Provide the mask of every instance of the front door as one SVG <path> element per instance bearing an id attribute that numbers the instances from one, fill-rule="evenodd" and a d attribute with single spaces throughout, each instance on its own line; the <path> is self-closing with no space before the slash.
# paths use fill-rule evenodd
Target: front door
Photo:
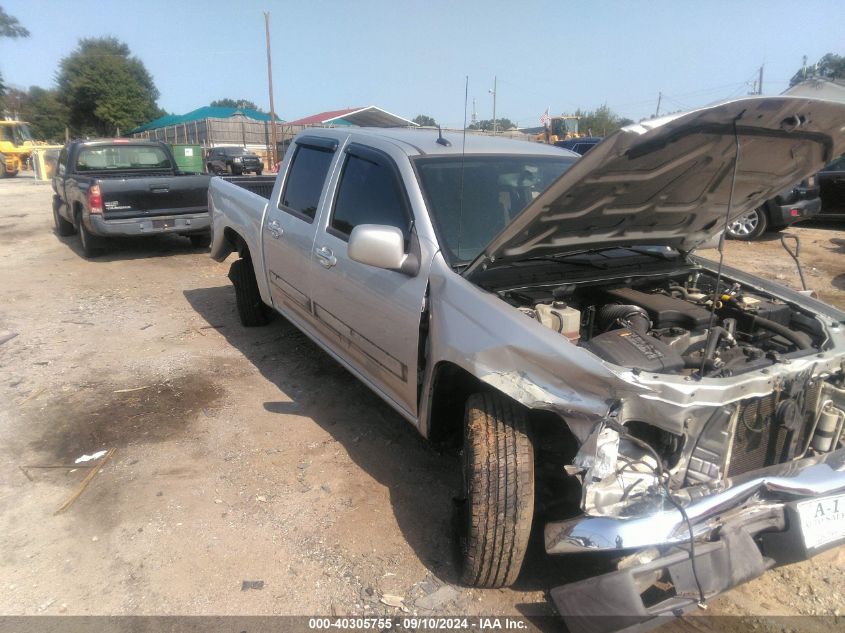
<path id="1" fill-rule="evenodd" d="M 347 243 L 352 229 L 359 224 L 374 224 L 394 226 L 404 231 L 406 250 L 416 246 L 411 205 L 395 164 L 388 154 L 350 142 L 338 158 L 342 165 L 334 199 L 325 204 L 313 248 L 311 297 L 316 326 L 333 349 L 359 371 L 399 407 L 415 418 L 417 411 L 417 371 L 420 322 L 428 276 L 421 273 L 413 277 L 399 272 L 372 267 L 347 259 Z"/>

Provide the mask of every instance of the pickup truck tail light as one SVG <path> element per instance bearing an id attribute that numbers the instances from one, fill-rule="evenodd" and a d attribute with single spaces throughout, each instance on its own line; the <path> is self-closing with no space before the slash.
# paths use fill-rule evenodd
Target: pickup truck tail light
<path id="1" fill-rule="evenodd" d="M 103 211 L 103 204 L 101 190 L 99 184 L 93 184 L 88 191 L 88 199 L 89 211 L 91 214 L 102 215 Z"/>

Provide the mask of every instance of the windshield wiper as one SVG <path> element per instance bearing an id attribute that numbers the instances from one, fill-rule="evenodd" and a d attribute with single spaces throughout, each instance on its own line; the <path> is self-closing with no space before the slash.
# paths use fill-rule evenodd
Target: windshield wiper
<path id="1" fill-rule="evenodd" d="M 637 253 L 664 260 L 672 260 L 680 258 L 680 253 L 676 250 L 670 250 L 656 251 L 653 246 L 632 246 L 628 247 L 621 247 Z"/>
<path id="2" fill-rule="evenodd" d="M 601 269 L 613 268 L 616 263 L 627 259 L 627 257 L 606 257 L 602 254 L 609 251 L 626 251 L 632 254 L 643 255 L 665 261 L 670 261 L 676 259 L 681 255 L 676 251 L 655 251 L 653 246 L 611 246 L 603 248 L 578 251 L 558 255 L 538 256 L 517 260 L 521 262 L 530 261 L 546 261 L 591 267 Z"/>
<path id="3" fill-rule="evenodd" d="M 545 261 L 554 263 L 589 267 L 594 268 L 604 269 L 608 268 L 606 261 L 596 260 L 588 261 L 584 259 L 574 259 L 574 257 L 585 255 L 596 251 L 581 251 L 583 252 L 572 253 L 556 256 L 538 256 L 515 260 L 516 263 L 527 262 L 540 262 Z"/>

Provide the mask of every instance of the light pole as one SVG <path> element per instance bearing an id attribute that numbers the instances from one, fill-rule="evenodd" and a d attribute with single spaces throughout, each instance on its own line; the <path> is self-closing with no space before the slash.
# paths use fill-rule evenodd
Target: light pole
<path id="1" fill-rule="evenodd" d="M 270 29 L 269 24 L 270 16 L 270 12 L 264 12 L 267 59 L 269 96 L 271 134 L 272 148 L 270 154 L 271 163 L 270 167 L 271 171 L 279 160 L 277 155 L 278 148 L 276 118 L 273 95 L 272 70 L 271 50 L 270 41 Z"/>
<path id="2" fill-rule="evenodd" d="M 493 89 L 488 91 L 493 97 L 493 134 L 495 135 L 497 131 L 496 108 L 497 86 L 497 79 L 494 75 L 494 85 Z"/>

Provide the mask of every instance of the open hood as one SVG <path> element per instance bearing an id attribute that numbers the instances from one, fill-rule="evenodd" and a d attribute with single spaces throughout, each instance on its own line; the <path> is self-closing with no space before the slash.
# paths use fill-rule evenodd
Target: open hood
<path id="1" fill-rule="evenodd" d="M 464 275 L 506 262 L 606 246 L 654 244 L 690 251 L 723 231 L 733 183 L 735 156 L 739 156 L 730 210 L 731 218 L 742 215 L 821 169 L 829 160 L 845 151 L 845 104 L 799 97 L 780 96 L 744 98 L 625 127 L 598 144 L 533 201 L 512 223 L 505 227 L 464 271 Z"/>

